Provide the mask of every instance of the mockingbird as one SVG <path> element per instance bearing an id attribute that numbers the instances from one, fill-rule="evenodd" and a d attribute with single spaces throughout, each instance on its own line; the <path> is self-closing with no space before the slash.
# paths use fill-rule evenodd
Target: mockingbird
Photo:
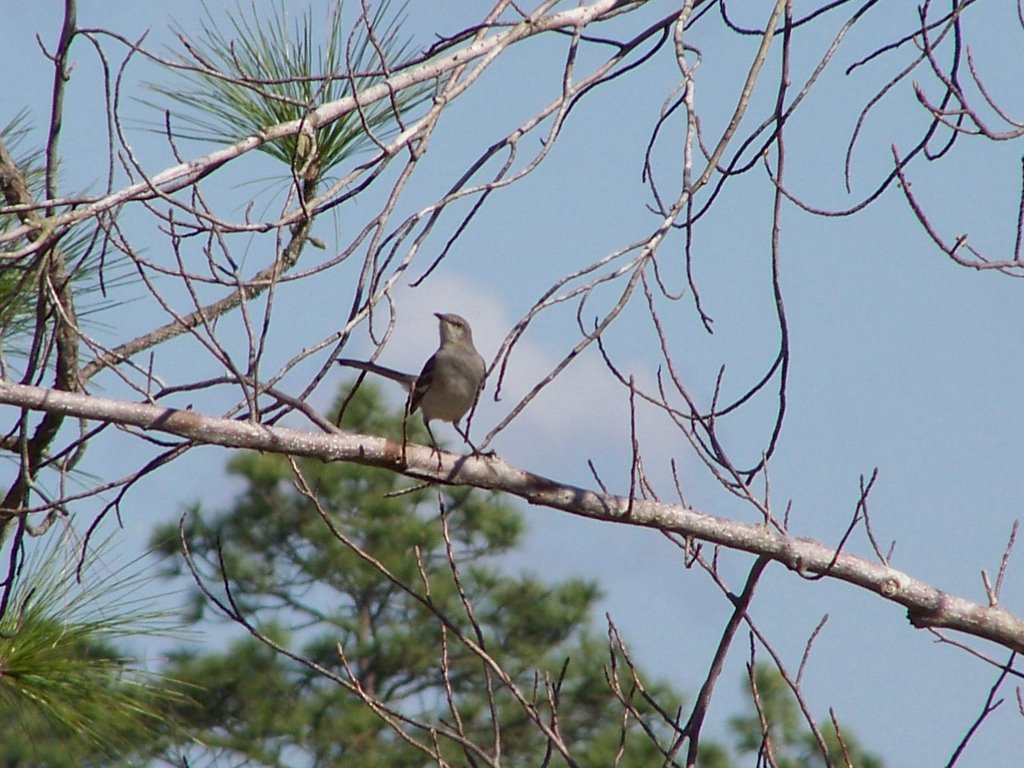
<path id="1" fill-rule="evenodd" d="M 436 445 L 436 441 L 430 429 L 430 420 L 449 421 L 472 448 L 468 435 L 459 427 L 459 422 L 474 404 L 483 383 L 486 365 L 473 343 L 471 329 L 467 321 L 459 315 L 447 313 L 434 313 L 439 321 L 440 344 L 436 352 L 427 360 L 418 376 L 405 373 L 370 362 L 341 358 L 337 359 L 338 364 L 378 374 L 399 382 L 409 390 L 407 414 L 421 410 L 424 423 L 432 442 Z"/>

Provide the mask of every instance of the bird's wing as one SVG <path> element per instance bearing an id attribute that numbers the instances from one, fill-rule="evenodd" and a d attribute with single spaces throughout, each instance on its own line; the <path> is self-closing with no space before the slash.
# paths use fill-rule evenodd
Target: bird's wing
<path id="1" fill-rule="evenodd" d="M 421 399 L 429 389 L 432 383 L 434 369 L 436 361 L 436 352 L 425 363 L 412 388 L 409 407 L 409 413 L 415 412 L 419 406 Z"/>

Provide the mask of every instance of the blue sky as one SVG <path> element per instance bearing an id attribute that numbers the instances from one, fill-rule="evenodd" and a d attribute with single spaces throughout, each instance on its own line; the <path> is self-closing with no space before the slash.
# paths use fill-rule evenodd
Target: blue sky
<path id="1" fill-rule="evenodd" d="M 979 571 L 994 572 L 1022 503 L 1020 284 L 1010 277 L 958 268 L 935 249 L 895 187 L 855 217 L 821 218 L 787 205 L 782 216 L 782 284 L 791 331 L 792 367 L 785 427 L 770 473 L 775 509 L 791 501 L 793 533 L 835 543 L 848 523 L 858 496 L 858 477 L 880 468 L 870 505 L 874 530 L 882 541 L 896 540 L 895 567 L 958 595 L 985 601 Z M 667 48 L 649 65 L 590 95 L 576 108 L 550 157 L 524 181 L 495 195 L 435 274 L 419 288 L 400 287 L 396 332 L 381 361 L 414 370 L 437 338 L 431 311 L 456 311 L 470 319 L 482 354 L 490 360 L 512 325 L 557 277 L 641 237 L 656 225 L 640 175 L 649 129 L 679 76 Z M 832 706 L 865 744 L 893 766 L 942 765 L 979 710 L 996 675 L 990 668 L 908 626 L 901 609 L 847 585 L 805 581 L 772 565 L 752 609 L 757 621 L 794 668 L 819 617 L 830 614 L 807 670 L 808 692 L 816 715 Z M 527 509 L 530 541 L 513 565 L 553 578 L 575 575 L 597 578 L 607 594 L 600 608 L 612 615 L 643 664 L 688 693 L 696 692 L 730 607 L 699 572 L 684 569 L 677 549 L 655 532 L 592 522 L 544 509 Z M 742 392 L 770 366 L 778 344 L 769 279 L 772 184 L 756 170 L 730 183 L 696 231 L 693 270 L 716 333 L 705 334 L 689 299 L 663 305 L 679 370 L 697 397 L 708 398 L 720 365 L 726 365 L 725 400 Z M 853 193 L 844 190 L 842 161 L 851 130 L 866 100 L 910 59 L 914 49 L 896 50 L 845 76 L 845 68 L 884 41 L 914 28 L 914 4 L 882 3 L 857 26 L 787 129 L 787 185 L 817 206 L 839 210 L 859 201 L 891 168 L 891 144 L 908 149 L 928 120 L 915 101 L 911 79 L 935 96 L 936 80 L 924 69 L 898 85 L 868 118 L 853 157 Z M 583 355 L 492 446 L 510 462 L 561 480 L 591 485 L 588 458 L 612 490 L 627 490 L 630 455 L 627 395 L 608 375 L 595 351 Z M 552 36 L 511 50 L 443 118 L 404 209 L 417 210 L 489 146 L 557 93 L 566 40 Z M 1011 257 L 1020 187 L 1020 158 L 1014 143 L 961 140 L 945 160 L 911 167 L 913 187 L 946 237 L 968 231 L 971 243 L 995 258 Z M 60 3 L 9 4 L 0 64 L 12 77 L 0 106 L 0 123 L 28 104 L 34 125 L 44 125 L 50 76 L 33 37 L 55 40 Z M 129 495 L 122 508 L 129 541 L 143 541 L 150 522 L 172 518 L 198 496 L 212 505 L 232 495 L 221 474 L 226 453 L 202 448 Z M 342 270 L 280 294 L 269 339 L 268 370 L 337 328 L 347 313 L 346 272 Z M 702 50 L 696 94 L 705 135 L 716 139 L 732 110 L 756 42 L 726 33 L 713 15 L 696 26 L 687 40 Z M 106 171 L 96 56 L 80 42 L 70 90 L 64 143 L 66 191 L 100 183 Z M 965 31 L 986 87 L 1013 115 L 1019 111 L 1019 29 L 1012 4 L 977 4 L 964 14 Z M 648 411 L 640 419 L 646 467 L 664 499 L 673 499 L 669 459 L 676 458 L 688 502 L 703 511 L 750 520 L 752 512 L 717 489 L 678 434 Z M 572 303 L 545 315 L 520 344 L 502 402 L 484 402 L 473 427 L 482 436 L 577 340 Z M 200 5 L 186 0 L 167 7 L 120 1 L 82 7 L 81 26 L 111 27 L 130 37 L 150 28 L 149 46 L 169 43 L 168 22 L 194 26 Z M 1014 765 L 1024 749 L 1024 728 L 1009 688 L 1006 702 L 975 737 L 962 765 Z M 611 330 L 607 340 L 617 363 L 649 387 L 660 362 L 649 324 L 639 303 Z M 419 46 L 477 20 L 478 3 L 413 4 L 405 27 Z M 755 461 L 771 429 L 773 401 L 768 392 L 720 428 L 741 461 Z M 238 185 L 273 172 L 267 161 L 252 157 L 209 180 L 235 218 L 265 185 Z M 141 299 L 105 317 L 96 334 L 112 342 L 165 320 Z M 829 44 L 839 22 L 826 19 L 796 41 L 792 85 L 798 89 Z M 739 682 L 746 659 L 743 641 L 733 650 L 712 712 L 710 736 L 740 705 Z M 218 371 L 194 346 L 183 341 L 159 352 L 160 370 L 181 381 Z M 679 174 L 678 119 L 656 151 L 658 181 L 669 189 Z M 90 452 L 94 472 L 133 465 L 127 441 L 115 440 Z M 761 121 L 775 96 L 776 55 L 769 62 L 743 128 Z M 152 134 L 129 125 L 140 155 L 154 173 L 170 162 Z M 660 257 L 673 288 L 682 288 L 681 240 L 675 237 Z M 457 221 L 451 217 L 428 242 L 410 274 L 420 275 Z M 1007 609 L 1023 612 L 1018 563 L 1012 561 L 1003 598 Z M 764 3 L 730 3 L 730 12 L 749 26 L 763 24 Z M 722 561 L 737 590 L 751 557 L 727 554 Z M 126 73 L 129 92 L 160 73 L 140 62 Z M 372 198 L 339 214 L 338 234 L 372 207 Z M 318 389 L 312 402 L 326 408 L 341 376 Z M 668 4 L 654 3 L 641 13 L 648 23 L 668 12 Z M 615 291 L 599 293 L 590 314 L 608 307 Z M 109 395 L 123 394 L 113 379 L 100 379 Z M 867 542 L 858 534 L 850 548 L 867 555 Z M 213 401 L 195 407 L 216 414 L 223 405 Z M 538 150 L 537 137 L 524 142 L 523 154 Z M 226 343 L 242 342 L 225 322 Z M 600 58 L 584 51 L 579 68 Z"/>

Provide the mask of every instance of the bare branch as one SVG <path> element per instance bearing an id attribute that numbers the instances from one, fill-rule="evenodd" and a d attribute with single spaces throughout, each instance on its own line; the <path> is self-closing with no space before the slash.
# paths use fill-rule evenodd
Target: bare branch
<path id="1" fill-rule="evenodd" d="M 466 485 L 513 494 L 528 502 L 595 519 L 655 528 L 749 552 L 778 561 L 801 574 L 823 574 L 861 587 L 906 607 L 911 624 L 920 628 L 949 628 L 992 641 L 1014 651 L 1024 650 L 1024 621 L 998 606 L 987 607 L 944 593 L 898 570 L 832 549 L 818 542 L 784 535 L 760 525 L 751 525 L 704 514 L 686 507 L 598 493 L 545 478 L 514 467 L 495 456 L 458 456 L 423 446 L 407 445 L 403 462 L 403 445 L 383 438 L 344 433 L 320 434 L 204 416 L 199 413 L 93 397 L 0 381 L 0 403 L 42 411 L 133 426 L 221 446 L 313 457 L 328 461 L 347 461 L 394 470 L 415 478 L 453 485 Z M 625 516 L 632 503 L 632 515 Z"/>

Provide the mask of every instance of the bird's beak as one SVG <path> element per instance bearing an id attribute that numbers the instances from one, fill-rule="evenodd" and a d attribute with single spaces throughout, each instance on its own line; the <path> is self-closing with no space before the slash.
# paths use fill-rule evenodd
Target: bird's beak
<path id="1" fill-rule="evenodd" d="M 434 316 L 440 320 L 443 320 L 443 313 L 438 312 L 434 312 Z"/>

